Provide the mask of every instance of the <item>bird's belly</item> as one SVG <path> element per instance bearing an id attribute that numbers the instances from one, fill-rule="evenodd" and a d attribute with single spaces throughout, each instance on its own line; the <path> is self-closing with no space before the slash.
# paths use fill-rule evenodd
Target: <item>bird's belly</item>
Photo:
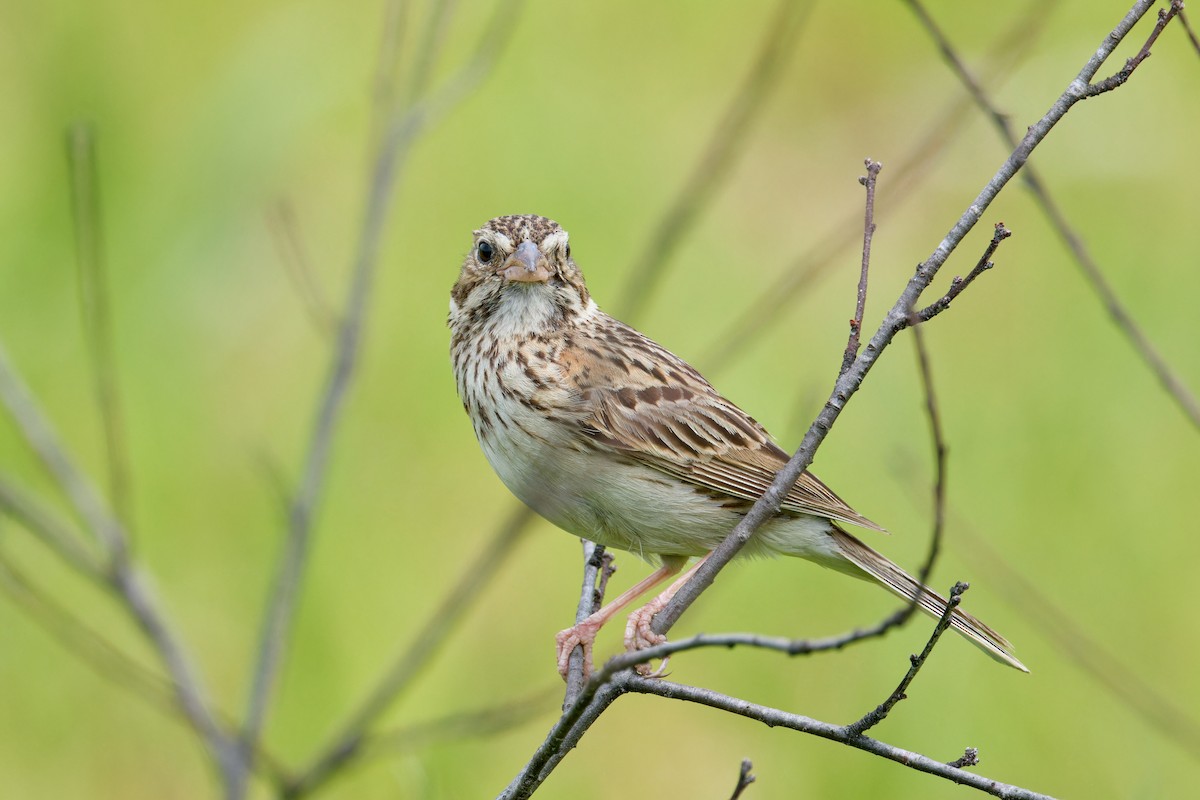
<path id="1" fill-rule="evenodd" d="M 615 456 L 544 445 L 531 446 L 528 436 L 518 441 L 493 437 L 483 443 L 484 451 L 501 480 L 521 500 L 552 523 L 569 533 L 655 561 L 658 556 L 701 556 L 716 547 L 740 521 L 748 504 L 730 502 L 645 465 L 624 461 Z M 822 560 L 831 543 L 828 520 L 806 515 L 786 515 L 767 522 L 741 552 L 746 556 L 784 554 Z"/>

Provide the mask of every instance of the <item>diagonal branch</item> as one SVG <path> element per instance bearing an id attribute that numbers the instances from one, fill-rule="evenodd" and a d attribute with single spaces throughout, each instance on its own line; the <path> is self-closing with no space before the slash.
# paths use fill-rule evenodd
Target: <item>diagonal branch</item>
<path id="1" fill-rule="evenodd" d="M 1113 322 L 1125 336 L 1144 363 L 1149 367 L 1164 388 L 1196 428 L 1200 429 L 1200 402 L 1173 371 L 1124 306 L 1080 236 L 1070 224 L 1058 204 L 1054 201 L 1036 169 L 1028 165 L 1023 174 L 1023 180 L 1054 230 L 1064 242 L 1087 281 L 1099 298 Z M 997 107 L 919 0 L 906 0 L 952 70 L 966 88 L 975 102 L 987 115 L 1009 147 L 1017 147 L 1018 140 L 1007 115 Z M 1161 13 L 1154 31 L 1138 54 L 1125 65 L 1130 74 L 1149 53 L 1149 48 L 1162 29 L 1179 10 L 1174 2 L 1169 10 Z"/>
<path id="2" fill-rule="evenodd" d="M 1049 796 L 969 772 L 957 766 L 940 762 L 918 753 L 906 750 L 866 736 L 855 736 L 848 734 L 845 727 L 754 703 L 706 689 L 683 685 L 660 679 L 646 679 L 629 672 L 620 674 L 614 683 L 620 690 L 652 695 L 699 704 L 761 722 L 771 728 L 785 728 L 842 743 L 898 763 L 915 770 L 940 777 L 1007 800 L 1053 800 Z"/>
<path id="3" fill-rule="evenodd" d="M 98 492 L 67 452 L 54 428 L 44 414 L 30 391 L 9 361 L 7 354 L 0 345 L 0 405 L 4 406 L 30 450 L 38 457 L 46 471 L 65 495 L 77 517 L 102 546 L 108 556 L 115 560 L 123 559 L 127 548 L 124 534 L 116 520 L 112 518 Z"/>
<path id="4" fill-rule="evenodd" d="M 67 130 L 67 149 L 78 272 L 78 286 L 85 334 L 89 348 L 97 401 L 104 431 L 108 464 L 109 496 L 116 517 L 128 526 L 132 525 L 131 484 L 120 399 L 117 384 L 110 304 L 103 252 L 98 173 L 94 129 L 89 123 L 76 123 Z"/>
<path id="5" fill-rule="evenodd" d="M 861 215 L 855 212 L 829 228 L 831 232 L 794 259 L 745 311 L 715 338 L 715 343 L 698 361 L 706 367 L 705 374 L 712 374 L 729 364 L 733 357 L 783 315 L 797 297 L 824 275 L 861 233 Z M 913 148 L 890 169 L 892 178 L 880 192 L 886 197 L 902 198 L 912 192 L 934 172 L 926 166 L 936 155 L 944 151 L 946 142 L 968 121 L 969 100 L 961 99 L 949 104 L 931 123 Z M 991 51 L 997 75 L 1007 75 L 1028 53 L 1039 29 L 1060 0 L 1035 0 L 1017 24 L 998 38 Z"/>
<path id="6" fill-rule="evenodd" d="M 363 222 L 359 237 L 350 286 L 324 390 L 318 406 L 299 485 L 291 505 L 287 540 L 264 617 L 242 736 L 242 764 L 236 776 L 234 798 L 243 796 L 249 758 L 256 746 L 283 658 L 309 549 L 317 507 L 321 497 L 338 421 L 356 367 L 384 227 L 395 188 L 415 139 L 484 78 L 514 29 L 520 0 L 506 0 L 498 6 L 471 60 L 440 90 L 413 102 L 406 111 L 392 118 L 374 156 Z M 424 84 L 413 82 L 414 90 L 422 90 Z"/>
<path id="7" fill-rule="evenodd" d="M 30 449 L 36 454 L 67 497 L 75 512 L 104 548 L 109 559 L 104 572 L 106 584 L 121 600 L 162 661 L 171 681 L 175 699 L 190 724 L 197 732 L 213 757 L 223 778 L 227 780 L 237 759 L 233 745 L 215 718 L 197 670 L 144 578 L 128 558 L 128 539 L 119 521 L 112 517 L 97 492 L 63 447 L 56 432 L 19 376 L 9 363 L 5 351 L 0 346 L 0 404 L 4 405 Z"/>
<path id="8" fill-rule="evenodd" d="M 799 448 L 768 489 L 731 533 L 654 619 L 651 630 L 664 635 L 692 603 L 714 581 L 717 574 L 740 550 L 759 527 L 778 511 L 785 496 L 811 462 L 817 449 L 840 414 L 885 349 L 906 324 L 909 313 L 950 255 L 979 220 L 990 204 L 1026 162 L 1033 151 L 1076 103 L 1089 96 L 1088 87 L 1095 74 L 1136 23 L 1153 5 L 1152 0 L 1138 0 L 1130 11 L 1105 39 L 1080 72 L 1041 119 L 1029 128 L 1028 133 L 966 210 L 930 257 L 919 266 L 867 345 L 849 369 L 839 377 L 827 402 L 807 432 Z"/>
<path id="9" fill-rule="evenodd" d="M 6 476 L 0 475 L 0 509 L 19 523 L 80 574 L 91 579 L 99 581 L 104 581 L 106 568 L 102 561 L 75 535 L 70 526 L 45 507 L 31 494 L 23 490 Z"/>
<path id="10" fill-rule="evenodd" d="M 906 698 L 906 691 L 928 659 L 939 639 L 949 627 L 953 613 L 960 603 L 962 594 L 969 588 L 968 584 L 960 582 L 954 585 L 949 594 L 947 603 L 926 645 L 920 654 L 911 657 L 911 666 L 897 687 L 882 703 L 855 722 L 846 726 L 846 733 L 852 737 L 858 737 L 885 719 L 895 705 Z"/>

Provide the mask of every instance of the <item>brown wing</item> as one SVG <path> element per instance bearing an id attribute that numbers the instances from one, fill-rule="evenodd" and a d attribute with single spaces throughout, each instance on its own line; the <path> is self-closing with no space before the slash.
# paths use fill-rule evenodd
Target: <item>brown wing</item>
<path id="1" fill-rule="evenodd" d="M 686 481 L 731 496 L 752 501 L 763 495 L 789 456 L 772 442 L 766 430 L 738 407 L 723 397 L 691 366 L 632 329 L 613 320 L 607 334 L 591 343 L 606 364 L 625 363 L 618 369 L 589 370 L 590 380 L 575 380 L 591 413 L 584 423 L 584 432 L 595 442 Z M 885 530 L 856 512 L 813 475 L 805 471 L 782 504 L 785 509 L 833 519 L 881 531 Z"/>

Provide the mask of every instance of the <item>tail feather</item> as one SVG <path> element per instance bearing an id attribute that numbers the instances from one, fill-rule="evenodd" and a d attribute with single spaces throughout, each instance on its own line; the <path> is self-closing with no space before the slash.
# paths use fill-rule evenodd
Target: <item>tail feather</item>
<path id="1" fill-rule="evenodd" d="M 897 595 L 908 600 L 918 597 L 917 603 L 921 610 L 936 618 L 942 616 L 948 601 L 927 587 L 922 587 L 917 581 L 898 566 L 850 534 L 835 526 L 833 536 L 838 548 L 847 560 L 883 586 Z M 955 608 L 950 620 L 951 627 L 994 659 L 1024 672 L 1030 672 L 1011 652 L 1011 646 L 1002 636 L 982 622 L 959 608 Z"/>

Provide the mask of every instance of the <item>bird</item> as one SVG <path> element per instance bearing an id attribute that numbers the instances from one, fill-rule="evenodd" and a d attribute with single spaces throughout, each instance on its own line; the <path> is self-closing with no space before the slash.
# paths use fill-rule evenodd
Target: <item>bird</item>
<path id="1" fill-rule="evenodd" d="M 477 229 L 449 299 L 450 352 L 458 393 L 485 456 L 502 483 L 520 500 L 558 528 L 595 543 L 633 553 L 657 567 L 653 573 L 595 613 L 556 635 L 557 666 L 565 679 L 572 649 L 583 647 L 585 675 L 591 671 L 593 643 L 601 626 L 647 591 L 679 573 L 691 558 L 700 559 L 659 595 L 629 616 L 624 639 L 628 650 L 644 649 L 666 640 L 650 629 L 651 620 L 765 491 L 789 458 L 759 423 L 716 390 L 695 368 L 640 332 L 603 312 L 592 297 L 572 253 L 568 232 L 550 218 L 531 214 L 498 216 Z M 794 556 L 849 576 L 877 583 L 936 617 L 942 616 L 947 601 L 845 529 L 850 527 L 887 532 L 857 512 L 807 470 L 783 500 L 781 510 L 751 537 L 738 556 Z M 961 608 L 953 609 L 950 627 L 998 661 L 1028 673 L 1003 637 Z"/>

